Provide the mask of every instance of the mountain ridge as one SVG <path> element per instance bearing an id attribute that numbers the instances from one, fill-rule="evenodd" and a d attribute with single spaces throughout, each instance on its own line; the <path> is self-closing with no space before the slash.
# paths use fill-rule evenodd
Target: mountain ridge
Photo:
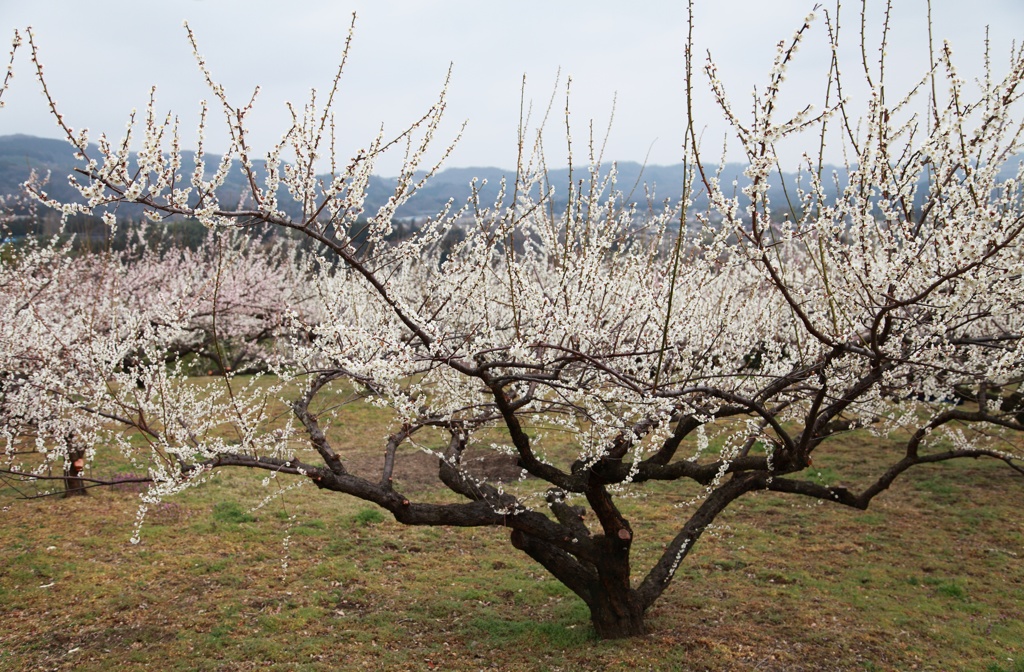
<path id="1" fill-rule="evenodd" d="M 23 134 L 0 135 L 0 194 L 16 194 L 33 169 L 52 175 L 46 191 L 58 201 L 80 201 L 77 191 L 61 178 L 72 173 L 80 163 L 74 157 L 75 149 L 66 141 Z M 437 173 L 394 214 L 397 220 L 415 220 L 435 216 L 452 200 L 457 207 L 471 197 L 474 182 L 482 206 L 490 206 L 496 201 L 502 178 L 512 181 L 516 171 L 495 167 L 447 167 Z M 616 162 L 616 187 L 623 192 L 627 202 L 656 210 L 662 208 L 667 197 L 674 205 L 681 194 L 685 165 L 644 165 L 631 161 Z M 364 212 L 373 213 L 386 203 L 397 184 L 398 177 L 370 176 Z M 784 191 L 778 172 L 770 178 L 769 196 L 773 203 L 782 204 L 796 196 L 792 188 L 798 178 L 795 172 L 781 173 L 790 192 Z M 232 169 L 219 194 L 226 202 L 239 201 L 249 188 L 239 169 Z M 555 187 L 555 207 L 564 206 L 570 172 L 567 167 L 548 171 L 548 182 Z M 724 185 L 735 183 L 736 194 L 748 183 L 743 173 L 746 164 L 728 163 L 721 167 L 720 178 Z M 301 207 L 282 192 L 279 197 L 282 209 L 291 217 L 301 216 Z M 823 167 L 826 174 L 837 173 L 840 185 L 845 181 L 845 168 L 828 165 Z M 827 198 L 835 198 L 839 192 L 835 180 L 827 180 L 825 185 Z M 183 175 L 189 174 L 195 152 L 184 151 Z M 206 165 L 210 174 L 219 163 L 221 155 L 207 154 Z M 588 170 L 576 167 L 572 174 L 574 182 L 590 176 Z M 694 208 L 703 209 L 707 204 L 706 197 L 696 190 Z M 133 217 L 141 216 L 141 207 L 123 209 L 119 214 Z M 255 161 L 257 172 L 264 174 L 265 162 Z M 1004 167 L 1008 178 L 1013 166 Z"/>

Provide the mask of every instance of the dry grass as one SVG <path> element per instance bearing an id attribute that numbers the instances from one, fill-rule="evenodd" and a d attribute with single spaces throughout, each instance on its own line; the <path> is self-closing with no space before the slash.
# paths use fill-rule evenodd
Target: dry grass
<path id="1" fill-rule="evenodd" d="M 152 512 L 137 546 L 128 544 L 138 500 L 128 487 L 67 500 L 5 501 L 0 536 L 0 669 L 15 670 L 333 670 L 338 669 L 439 670 L 1024 670 L 1024 524 L 1020 516 L 1024 480 L 998 463 L 973 460 L 912 471 L 866 513 L 761 492 L 736 504 L 702 541 L 649 617 L 650 636 L 627 641 L 595 641 L 583 603 L 507 543 L 507 531 L 405 528 L 355 500 L 302 486 L 261 510 L 249 510 L 268 493 L 252 475 L 235 471 Z M 624 504 L 637 532 L 635 572 L 645 570 L 686 510 L 675 505 L 687 498 L 676 485 L 652 484 Z M 873 438 L 853 436 L 814 468 L 827 480 L 864 477 L 880 467 Z M 441 497 L 429 489 L 431 460 L 417 457 L 398 480 L 421 497 Z M 345 452 L 357 462 L 378 453 L 372 419 L 357 419 L 364 441 L 350 440 Z"/>

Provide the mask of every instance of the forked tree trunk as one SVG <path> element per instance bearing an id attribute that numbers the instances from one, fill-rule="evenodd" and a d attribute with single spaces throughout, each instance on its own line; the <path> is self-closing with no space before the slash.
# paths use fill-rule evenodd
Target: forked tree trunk
<path id="1" fill-rule="evenodd" d="M 582 562 L 551 544 L 517 530 L 511 536 L 513 546 L 524 551 L 547 568 L 554 576 L 586 602 L 591 612 L 591 620 L 597 635 L 603 639 L 619 639 L 647 634 L 644 618 L 646 607 L 635 590 L 630 587 L 630 571 L 628 545 L 621 542 L 626 539 L 610 540 L 604 537 L 594 541 L 603 546 L 600 563 Z"/>

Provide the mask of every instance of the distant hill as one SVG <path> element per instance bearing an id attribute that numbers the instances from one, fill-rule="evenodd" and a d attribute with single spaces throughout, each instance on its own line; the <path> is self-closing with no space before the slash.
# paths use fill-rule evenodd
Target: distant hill
<path id="1" fill-rule="evenodd" d="M 74 149 L 65 141 L 18 134 L 0 136 L 0 194 L 11 194 L 19 192 L 21 184 L 27 180 L 33 170 L 42 175 L 51 175 L 46 187 L 47 194 L 60 201 L 79 201 L 77 190 L 69 185 L 66 176 L 70 175 L 79 164 L 74 157 Z M 435 216 L 451 198 L 458 204 L 465 201 L 471 194 L 470 183 L 475 176 L 488 182 L 480 191 L 484 202 L 493 202 L 497 195 L 501 178 L 509 172 L 494 168 L 451 168 L 441 172 L 428 181 L 427 185 L 396 213 L 397 218 L 406 219 Z M 374 176 L 370 179 L 365 207 L 368 214 L 375 212 L 387 202 L 397 184 L 397 178 L 385 178 Z M 234 169 L 229 174 L 219 193 L 225 203 L 237 202 L 248 186 L 240 170 Z M 301 207 L 283 192 L 278 196 L 282 207 L 290 216 L 298 217 Z M 194 167 L 194 152 L 186 151 L 183 155 L 183 176 L 188 177 Z M 206 158 L 207 174 L 212 174 L 221 159 L 220 155 L 208 154 Z M 130 216 L 139 216 L 141 209 L 128 207 L 118 213 Z M 261 177 L 265 174 L 265 161 L 254 161 L 256 170 Z"/>
<path id="2" fill-rule="evenodd" d="M 77 199 L 77 192 L 67 183 L 66 176 L 72 173 L 77 165 L 70 145 L 64 141 L 24 135 L 0 136 L 0 194 L 16 193 L 34 168 L 38 173 L 52 175 L 46 189 L 57 200 L 72 201 Z M 395 215 L 400 219 L 426 218 L 435 215 L 451 200 L 457 206 L 465 202 L 472 194 L 471 182 L 476 178 L 481 204 L 491 206 L 498 196 L 501 179 L 514 179 L 514 171 L 491 167 L 468 168 L 448 168 L 434 175 Z M 660 207 L 665 198 L 677 200 L 681 190 L 683 178 L 683 166 L 644 166 L 631 162 L 617 163 L 617 188 L 642 208 L 646 207 L 649 194 L 653 194 L 653 206 Z M 373 176 L 370 181 L 365 208 L 368 214 L 373 213 L 388 200 L 398 179 Z M 225 202 L 236 202 L 247 188 L 240 170 L 232 170 L 219 193 Z M 570 170 L 563 168 L 550 171 L 549 180 L 556 188 L 555 205 L 564 205 Z M 723 175 L 727 183 L 735 179 L 742 181 L 742 167 L 739 163 L 726 166 Z M 284 210 L 291 216 L 299 216 L 299 206 L 282 193 L 280 201 Z M 183 152 L 184 174 L 188 174 L 193 162 L 194 152 Z M 207 155 L 207 171 L 214 170 L 220 159 L 220 155 Z M 140 209 L 122 206 L 119 214 L 134 216 L 141 214 Z M 577 168 L 573 176 L 574 181 L 586 176 L 586 169 Z M 264 170 L 264 162 L 256 161 L 256 169 L 261 175 Z"/>
<path id="3" fill-rule="evenodd" d="M 20 189 L 19 185 L 27 180 L 32 170 L 42 174 L 51 173 L 56 176 L 67 175 L 75 165 L 68 143 L 59 140 L 47 139 L 24 135 L 0 136 L 0 194 L 16 194 Z M 72 198 L 76 195 L 71 187 L 62 179 L 52 179 L 47 189 L 54 197 L 63 200 Z"/>
<path id="4" fill-rule="evenodd" d="M 59 200 L 75 200 L 77 194 L 65 178 L 77 165 L 70 145 L 64 141 L 24 135 L 0 136 L 0 194 L 16 193 L 34 168 L 39 173 L 51 173 L 47 193 Z M 514 171 L 490 167 L 473 168 L 449 168 L 439 172 L 395 214 L 400 219 L 424 218 L 436 215 L 450 199 L 458 206 L 471 196 L 471 181 L 476 178 L 482 204 L 489 207 L 497 197 L 502 177 L 513 180 Z M 684 173 L 683 165 L 661 166 L 645 166 L 632 162 L 619 162 L 617 166 L 617 188 L 642 210 L 648 206 L 648 194 L 654 194 L 650 205 L 657 209 L 666 198 L 676 202 L 681 192 Z M 371 215 L 388 200 L 398 179 L 373 176 L 370 180 L 365 209 Z M 240 170 L 233 169 L 219 193 L 225 202 L 237 202 L 247 187 Z M 744 164 L 732 163 L 724 165 L 720 174 L 723 185 L 735 183 L 738 194 L 747 183 L 743 174 Z M 569 177 L 568 168 L 549 171 L 549 181 L 556 187 L 555 206 L 564 205 Z M 773 202 L 781 209 L 787 200 L 779 175 L 772 176 L 769 195 Z M 299 215 L 299 206 L 283 193 L 278 197 L 283 209 L 293 217 Z M 796 173 L 784 173 L 790 199 L 795 200 Z M 184 152 L 183 174 L 188 175 L 193 165 L 194 152 Z M 837 172 L 841 182 L 845 182 L 845 169 L 826 165 L 826 174 Z M 207 167 L 210 172 L 217 167 L 220 156 L 207 154 Z M 137 216 L 142 212 L 137 208 L 125 208 L 119 211 L 120 215 Z M 572 173 L 574 182 L 588 175 L 584 166 Z M 706 207 L 706 201 L 697 190 L 696 208 Z M 836 187 L 830 180 L 827 186 L 829 198 L 836 196 Z M 1008 179 L 1017 166 L 1008 166 L 1004 170 Z M 264 162 L 257 161 L 256 171 L 263 174 Z"/>

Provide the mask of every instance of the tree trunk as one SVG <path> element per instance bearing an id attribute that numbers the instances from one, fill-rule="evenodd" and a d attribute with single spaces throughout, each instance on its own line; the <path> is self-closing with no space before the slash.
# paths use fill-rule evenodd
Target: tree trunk
<path id="1" fill-rule="evenodd" d="M 601 639 L 618 639 L 642 635 L 647 633 L 644 618 L 644 609 L 630 592 L 625 594 L 618 590 L 613 594 L 606 591 L 600 586 L 596 586 L 591 594 L 591 600 L 587 603 L 591 611 L 591 620 L 597 634 Z"/>
<path id="2" fill-rule="evenodd" d="M 598 636 L 603 639 L 618 639 L 646 634 L 644 615 L 646 608 L 637 592 L 630 587 L 628 541 L 625 535 L 614 541 L 604 537 L 592 540 L 603 548 L 595 555 L 600 558 L 600 564 L 583 561 L 547 542 L 516 529 L 511 536 L 513 546 L 524 551 L 550 571 L 554 576 L 586 602 L 590 610 L 592 623 Z"/>
<path id="3" fill-rule="evenodd" d="M 65 489 L 63 497 L 82 496 L 89 494 L 81 477 L 84 466 L 84 451 L 75 451 L 69 455 L 69 460 L 65 463 L 64 472 L 64 481 Z"/>

